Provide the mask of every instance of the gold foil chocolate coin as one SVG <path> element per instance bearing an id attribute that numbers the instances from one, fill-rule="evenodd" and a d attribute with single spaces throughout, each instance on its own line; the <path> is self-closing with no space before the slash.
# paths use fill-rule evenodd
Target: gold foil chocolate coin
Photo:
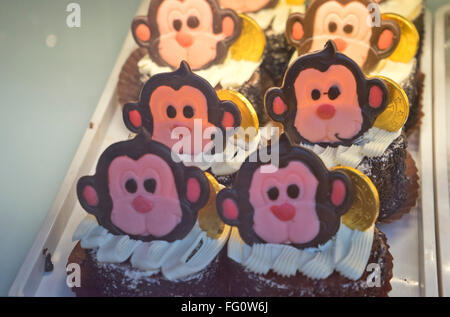
<path id="1" fill-rule="evenodd" d="M 286 0 L 286 4 L 294 6 L 299 6 L 304 4 L 306 0 Z"/>
<path id="2" fill-rule="evenodd" d="M 334 171 L 338 171 L 343 173 L 349 177 L 354 187 L 354 201 L 348 212 L 342 217 L 342 220 L 345 225 L 351 229 L 356 229 L 360 231 L 365 231 L 375 224 L 379 214 L 379 197 L 377 189 L 369 178 L 358 170 L 348 167 L 338 166 L 332 169 Z"/>
<path id="3" fill-rule="evenodd" d="M 401 129 L 405 124 L 409 116 L 410 107 L 408 98 L 406 94 L 402 88 L 396 83 L 390 79 L 385 77 L 379 77 L 379 79 L 383 80 L 387 87 L 388 91 L 388 105 L 386 109 L 377 119 L 374 124 L 374 127 L 385 130 L 389 132 L 395 132 Z"/>
<path id="4" fill-rule="evenodd" d="M 249 142 L 249 138 L 255 137 L 258 132 L 259 128 L 259 121 L 256 112 L 254 108 L 248 99 L 240 93 L 236 91 L 230 90 L 221 90 L 217 92 L 219 99 L 223 101 L 228 100 L 233 102 L 239 108 L 241 115 L 241 126 L 243 129 L 254 128 L 254 134 L 248 134 L 245 136 L 246 142 Z M 237 134 L 236 137 L 240 137 Z"/>
<path id="5" fill-rule="evenodd" d="M 264 33 L 260 26 L 251 18 L 243 14 L 239 14 L 242 21 L 242 29 L 240 37 L 237 40 L 230 48 L 231 58 L 235 60 L 243 60 L 257 62 L 261 59 L 265 49 L 266 42 L 266 38 Z"/>
<path id="6" fill-rule="evenodd" d="M 416 55 L 419 45 L 420 37 L 418 32 L 415 26 L 412 22 L 405 18 L 399 15 L 391 13 L 382 14 L 382 20 L 394 20 L 399 25 L 401 32 L 400 42 L 395 50 L 389 59 L 395 62 L 407 63 L 413 59 Z"/>
<path id="7" fill-rule="evenodd" d="M 213 239 L 218 238 L 224 230 L 225 225 L 220 218 L 217 212 L 216 205 L 216 197 L 218 192 L 223 188 L 211 174 L 205 173 L 210 183 L 210 196 L 208 201 L 206 205 L 203 209 L 199 211 L 198 218 L 200 228 L 207 233 L 207 236 Z"/>

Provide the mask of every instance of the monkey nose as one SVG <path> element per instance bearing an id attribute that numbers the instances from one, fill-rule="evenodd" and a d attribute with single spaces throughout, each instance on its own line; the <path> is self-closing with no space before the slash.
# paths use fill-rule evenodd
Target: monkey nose
<path id="1" fill-rule="evenodd" d="M 153 203 L 145 198 L 139 195 L 133 200 L 132 205 L 133 207 L 137 212 L 142 214 L 150 212 L 153 208 Z"/>
<path id="2" fill-rule="evenodd" d="M 286 222 L 292 220 L 295 216 L 295 207 L 288 203 L 284 203 L 284 204 L 277 206 L 271 206 L 270 208 L 273 214 L 280 220 Z"/>
<path id="3" fill-rule="evenodd" d="M 329 104 L 324 104 L 320 106 L 319 106 L 316 111 L 317 116 L 321 119 L 326 120 L 332 119 L 335 116 L 336 110 L 334 106 Z"/>
<path id="4" fill-rule="evenodd" d="M 338 51 L 342 52 L 346 49 L 347 45 L 347 42 L 345 40 L 338 38 L 339 39 L 335 39 L 334 41 L 338 50 Z"/>
<path id="5" fill-rule="evenodd" d="M 193 44 L 194 40 L 194 37 L 188 33 L 182 32 L 178 32 L 176 36 L 176 40 L 180 45 L 181 46 L 185 48 L 189 47 Z"/>

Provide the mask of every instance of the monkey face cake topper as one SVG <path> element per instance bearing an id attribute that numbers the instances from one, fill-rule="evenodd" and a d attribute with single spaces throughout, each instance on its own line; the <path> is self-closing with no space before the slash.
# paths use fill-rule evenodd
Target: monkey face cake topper
<path id="1" fill-rule="evenodd" d="M 275 6 L 278 4 L 279 0 L 219 0 L 221 6 L 225 8 L 229 8 L 237 12 L 241 13 L 247 13 L 256 12 L 263 9 L 276 7 Z"/>
<path id="2" fill-rule="evenodd" d="M 123 116 L 125 124 L 133 133 L 149 132 L 153 139 L 166 145 L 175 151 L 174 147 L 180 140 L 173 137 L 178 127 L 188 131 L 189 147 L 183 149 L 183 154 L 195 155 L 207 151 L 206 147 L 211 144 L 215 134 L 219 129 L 225 137 L 227 129 L 239 127 L 241 122 L 241 116 L 238 108 L 232 101 L 220 101 L 214 89 L 207 81 L 191 72 L 187 62 L 182 62 L 180 67 L 176 72 L 159 74 L 150 78 L 143 88 L 140 97 L 139 103 L 126 104 L 123 110 Z M 223 137 L 223 144 L 225 148 L 227 138 Z M 195 146 L 201 142 L 201 146 Z M 201 131 L 197 131 L 200 127 Z"/>
<path id="3" fill-rule="evenodd" d="M 230 45 L 234 43 L 241 33 L 241 22 L 237 14 L 232 10 L 220 8 L 216 0 L 151 0 L 147 16 L 136 17 L 132 23 L 132 33 L 138 45 L 147 48 L 151 59 L 160 66 L 169 66 L 175 69 L 185 59 L 194 70 L 207 68 L 212 65 L 220 63 L 226 58 Z"/>
<path id="4" fill-rule="evenodd" d="M 353 190 L 350 181 L 345 174 L 338 172 L 329 172 L 320 159 L 312 152 L 304 148 L 292 146 L 286 138 L 282 137 L 279 144 L 280 152 L 280 164 L 278 170 L 272 173 L 264 173 L 262 167 L 271 163 L 263 163 L 259 153 L 257 159 L 253 161 L 247 160 L 240 169 L 232 189 L 224 189 L 217 196 L 217 206 L 219 214 L 225 223 L 238 227 L 240 236 L 249 245 L 261 243 L 288 244 L 300 249 L 312 247 L 316 247 L 325 243 L 335 235 L 339 229 L 341 216 L 347 212 L 353 200 Z"/>
<path id="5" fill-rule="evenodd" d="M 337 52 L 333 41 L 328 41 L 323 51 L 303 56 L 297 59 L 287 70 L 282 88 L 271 88 L 265 95 L 265 106 L 268 114 L 275 121 L 282 123 L 289 138 L 295 144 L 303 143 L 316 144 L 323 146 L 350 146 L 361 136 L 372 127 L 376 119 L 387 108 L 388 92 L 383 80 L 375 79 L 366 79 L 358 65 L 349 58 Z"/>
<path id="6" fill-rule="evenodd" d="M 370 9 L 371 0 L 315 0 L 308 5 L 305 14 L 294 13 L 289 17 L 286 28 L 286 35 L 289 43 L 297 48 L 299 55 L 320 50 L 328 40 L 333 40 L 336 44 L 338 50 L 351 58 L 366 72 L 372 71 L 381 59 L 389 57 L 395 50 L 400 40 L 401 31 L 397 23 L 393 20 L 381 20 L 379 26 L 373 25 L 372 20 L 372 13 Z"/>
<path id="7" fill-rule="evenodd" d="M 134 239 L 147 242 L 155 240 L 164 240 L 170 242 L 184 238 L 192 229 L 197 219 L 198 212 L 206 203 L 209 197 L 209 183 L 205 175 L 198 168 L 185 166 L 172 160 L 170 149 L 160 143 L 148 140 L 143 136 L 139 136 L 132 140 L 115 144 L 109 147 L 101 156 L 94 176 L 86 176 L 80 179 L 77 185 L 78 199 L 85 210 L 96 217 L 99 224 L 115 235 L 128 235 Z"/>

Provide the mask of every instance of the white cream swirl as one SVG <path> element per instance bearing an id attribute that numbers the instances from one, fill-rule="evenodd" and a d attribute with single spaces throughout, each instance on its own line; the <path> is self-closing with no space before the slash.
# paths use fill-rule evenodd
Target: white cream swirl
<path id="1" fill-rule="evenodd" d="M 376 128 L 371 128 L 363 135 L 350 147 L 340 146 L 335 148 L 329 147 L 324 148 L 317 145 L 312 146 L 304 144 L 301 145 L 316 153 L 322 160 L 328 169 L 330 169 L 338 165 L 348 166 L 354 168 L 358 167 L 362 160 L 366 157 L 372 158 L 382 156 L 383 154 L 388 148 L 401 134 L 402 130 L 395 132 L 388 132 L 388 131 Z"/>
<path id="2" fill-rule="evenodd" d="M 422 0 L 388 0 L 383 2 L 379 5 L 381 13 L 395 13 L 405 17 L 411 20 L 415 20 L 422 12 L 424 7 L 424 4 Z"/>
<path id="3" fill-rule="evenodd" d="M 235 60 L 228 56 L 228 58 L 221 64 L 214 65 L 204 70 L 194 71 L 194 73 L 205 79 L 214 87 L 221 85 L 223 89 L 239 88 L 248 81 L 249 81 L 262 62 L 262 59 L 257 62 L 242 60 Z M 151 76 L 162 73 L 170 72 L 174 71 L 169 67 L 158 66 L 147 54 L 138 63 L 138 65 L 141 83 L 145 83 Z"/>
<path id="4" fill-rule="evenodd" d="M 414 58 L 407 63 L 397 62 L 392 61 L 388 59 L 381 62 L 375 70 L 371 72 L 369 76 L 382 76 L 387 77 L 394 81 L 403 87 L 408 81 L 411 75 L 415 73 L 417 66 L 417 60 L 418 59 Z"/>
<path id="5" fill-rule="evenodd" d="M 288 245 L 266 244 L 255 244 L 252 246 L 247 245 L 241 238 L 237 228 L 233 228 L 230 237 L 228 244 L 228 257 L 253 272 L 259 274 L 266 274 L 271 270 L 280 275 L 288 277 L 296 275 L 299 272 L 312 279 L 327 279 L 335 270 L 343 276 L 352 280 L 358 280 L 363 274 L 370 256 L 374 237 L 374 225 L 366 231 L 362 232 L 357 230 L 352 230 L 341 223 L 340 229 L 335 237 L 319 248 L 300 250 Z"/>
<path id="6" fill-rule="evenodd" d="M 209 265 L 224 247 L 228 239 L 231 229 L 229 226 L 225 226 L 223 231 L 217 239 L 212 239 L 196 224 L 191 231 L 184 239 L 169 243 L 165 241 L 154 241 L 146 243 L 141 241 L 133 240 L 126 236 L 119 236 L 113 235 L 95 221 L 92 217 L 88 216 L 80 223 L 73 236 L 73 241 L 81 240 L 81 247 L 85 249 L 96 249 L 97 261 L 104 263 L 122 263 L 130 259 L 132 266 L 149 274 L 156 274 L 160 272 L 168 279 L 172 281 L 187 277 L 204 269 Z"/>
<path id="7" fill-rule="evenodd" d="M 240 168 L 249 155 L 256 151 L 260 143 L 261 136 L 259 133 L 248 143 L 235 140 L 234 135 L 228 138 L 224 152 L 211 155 L 200 153 L 193 157 L 190 155 L 179 155 L 185 166 L 194 166 L 200 168 L 203 172 L 211 168 L 212 173 L 217 176 L 227 176 L 236 173 Z"/>
<path id="8" fill-rule="evenodd" d="M 247 13 L 247 15 L 254 19 L 260 26 L 261 28 L 265 30 L 271 27 L 275 34 L 283 34 L 285 31 L 287 21 L 290 14 L 296 12 L 305 13 L 305 5 L 291 5 L 287 3 L 287 0 L 280 0 L 277 6 L 273 8 L 264 9 L 254 13 Z"/>

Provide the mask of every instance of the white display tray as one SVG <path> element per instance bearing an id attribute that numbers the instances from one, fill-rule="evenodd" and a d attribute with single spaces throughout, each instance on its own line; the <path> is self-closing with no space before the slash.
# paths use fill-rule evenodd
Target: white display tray
<path id="1" fill-rule="evenodd" d="M 130 33 L 129 34 L 114 68 L 86 133 L 76 154 L 63 184 L 51 209 L 9 292 L 9 296 L 74 296 L 66 284 L 66 272 L 65 268 L 68 257 L 75 244 L 71 239 L 75 229 L 86 214 L 77 201 L 76 192 L 77 180 L 84 175 L 92 174 L 100 154 L 112 143 L 127 139 L 129 135 L 122 121 L 122 113 L 116 95 L 116 87 L 122 65 L 136 46 Z M 434 211 L 432 139 L 431 100 L 431 46 L 430 33 L 428 32 L 423 56 L 422 67 L 427 79 L 424 100 L 424 111 L 428 114 L 424 119 L 420 135 L 413 138 L 409 149 L 418 164 L 422 185 L 421 197 L 419 207 L 399 221 L 381 228 L 387 235 L 394 259 L 394 277 L 391 282 L 393 289 L 390 296 L 438 296 Z M 51 253 L 55 269 L 50 273 L 44 273 L 45 258 L 42 253 L 45 248 Z M 426 17 L 426 30 L 431 30 L 431 20 L 429 12 Z M 144 1 L 139 10 L 140 14 L 145 13 L 148 1 Z"/>
<path id="2" fill-rule="evenodd" d="M 434 100 L 435 158 L 435 172 L 436 176 L 435 180 L 436 200 L 437 241 L 439 264 L 440 290 L 442 296 L 450 297 L 450 249 L 448 244 L 450 240 L 450 149 L 450 97 L 449 93 L 450 89 L 450 4 L 441 8 L 436 14 L 435 22 L 434 45 Z"/>

